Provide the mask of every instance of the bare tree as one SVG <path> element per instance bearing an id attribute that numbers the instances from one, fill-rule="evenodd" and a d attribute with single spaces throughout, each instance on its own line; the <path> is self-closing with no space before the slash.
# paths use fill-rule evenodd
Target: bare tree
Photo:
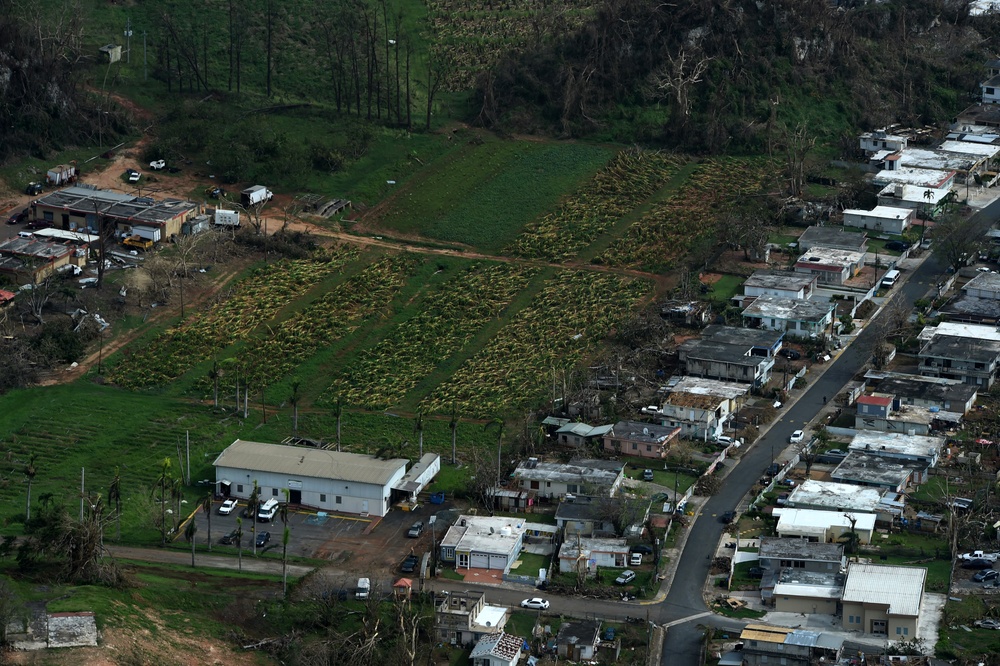
<path id="1" fill-rule="evenodd" d="M 667 54 L 667 61 L 653 74 L 652 83 L 653 88 L 658 94 L 670 96 L 674 99 L 681 117 L 686 118 L 690 115 L 690 95 L 692 88 L 703 80 L 702 78 L 713 58 L 700 53 L 696 54 L 690 54 L 682 47 L 676 56 Z"/>

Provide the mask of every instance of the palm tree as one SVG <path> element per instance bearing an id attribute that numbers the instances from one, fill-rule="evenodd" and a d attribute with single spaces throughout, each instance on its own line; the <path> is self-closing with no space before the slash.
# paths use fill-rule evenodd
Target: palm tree
<path id="1" fill-rule="evenodd" d="M 282 544 L 283 548 L 282 555 L 283 596 L 287 596 L 287 548 L 290 538 L 290 529 L 287 524 L 288 520 L 288 510 L 290 498 L 290 490 L 285 487 L 282 491 L 284 496 L 284 501 L 281 505 L 280 510 L 280 517 L 283 525 Z"/>
<path id="2" fill-rule="evenodd" d="M 248 500 L 248 518 L 252 521 L 251 530 L 251 538 L 253 542 L 253 553 L 256 557 L 256 516 L 258 511 L 260 498 L 260 490 L 256 479 L 253 480 L 253 488 Z"/>
<path id="3" fill-rule="evenodd" d="M 242 534 L 243 536 L 242 527 L 242 519 L 237 516 L 235 535 L 238 547 L 238 571 L 242 572 Z"/>
<path id="4" fill-rule="evenodd" d="M 114 506 L 116 518 L 116 540 L 120 540 L 120 525 L 122 498 L 121 493 L 121 481 L 119 468 L 116 465 L 113 478 L 109 487 L 108 496 L 109 502 Z"/>
<path id="5" fill-rule="evenodd" d="M 456 447 L 457 435 L 457 429 L 459 421 L 456 404 L 454 402 L 452 408 L 451 420 L 449 424 L 451 431 L 452 457 L 452 465 L 457 464 L 457 451 Z"/>
<path id="6" fill-rule="evenodd" d="M 160 524 L 161 532 L 161 540 L 162 544 L 166 544 L 167 531 L 166 530 L 166 521 L 167 487 L 172 484 L 170 472 L 171 462 L 169 458 L 164 458 L 161 469 L 161 473 L 155 482 L 155 485 L 159 486 L 159 500 L 161 508 L 161 520 Z"/>
<path id="7" fill-rule="evenodd" d="M 181 519 L 181 506 L 183 498 L 183 481 L 179 476 L 173 479 L 171 486 L 171 497 L 175 504 L 175 511 L 173 532 L 179 528 Z"/>
<path id="8" fill-rule="evenodd" d="M 208 551 L 211 552 L 212 545 L 211 530 L 211 518 L 213 507 L 213 495 L 212 491 L 209 491 L 204 499 L 202 503 L 202 507 L 206 515 L 207 523 L 207 529 L 208 533 L 207 535 Z"/>
<path id="9" fill-rule="evenodd" d="M 847 518 L 850 524 L 850 530 L 842 535 L 840 539 L 845 545 L 845 551 L 850 555 L 856 555 L 859 549 L 861 540 L 860 536 L 856 530 L 856 525 L 857 519 L 853 514 L 845 513 L 843 517 Z"/>
<path id="10" fill-rule="evenodd" d="M 336 432 L 337 444 L 337 451 L 341 452 L 341 425 L 343 410 L 343 405 L 340 396 L 338 395 L 335 400 L 335 414 L 337 422 Z"/>
<path id="11" fill-rule="evenodd" d="M 196 521 L 193 519 L 188 522 L 185 531 L 185 538 L 191 545 L 191 566 L 195 568 L 195 549 L 196 543 L 195 536 L 197 529 Z"/>
<path id="12" fill-rule="evenodd" d="M 504 419 L 500 418 L 496 418 L 484 425 L 484 431 L 489 429 L 492 426 L 497 426 L 498 432 L 497 473 L 496 484 L 494 495 L 494 503 L 496 495 L 495 492 L 500 490 L 500 484 L 502 461 L 502 446 L 505 427 Z M 490 515 L 493 515 L 493 511 L 491 508 Z"/>
<path id="13" fill-rule="evenodd" d="M 419 457 L 422 457 L 423 451 L 423 412 L 421 408 L 416 414 L 415 429 L 418 435 Z"/>
<path id="14" fill-rule="evenodd" d="M 289 399 L 289 403 L 291 404 L 293 412 L 293 435 L 297 435 L 298 417 L 298 406 L 300 398 L 299 392 L 300 384 L 299 380 L 293 380 L 292 385 L 292 393 Z"/>
<path id="15" fill-rule="evenodd" d="M 33 480 L 36 475 L 36 469 L 35 464 L 37 457 L 36 453 L 31 455 L 25 468 L 24 473 L 27 480 L 26 521 L 30 521 L 31 515 L 31 491 Z"/>
<path id="16" fill-rule="evenodd" d="M 217 359 L 213 359 L 213 363 L 212 368 L 209 373 L 209 377 L 213 382 L 213 399 L 214 407 L 218 407 L 218 402 L 219 380 L 222 374 L 221 368 Z"/>

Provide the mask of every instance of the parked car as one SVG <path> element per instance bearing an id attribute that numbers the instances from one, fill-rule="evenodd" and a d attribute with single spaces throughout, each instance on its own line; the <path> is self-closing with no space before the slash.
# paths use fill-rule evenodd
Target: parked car
<path id="1" fill-rule="evenodd" d="M 238 506 L 238 499 L 230 498 L 225 500 L 219 508 L 217 512 L 221 515 L 228 515 L 232 513 Z"/>
<path id="2" fill-rule="evenodd" d="M 990 569 L 986 570 L 981 570 L 972 577 L 973 582 L 984 582 L 996 580 L 1000 577 L 1000 572 Z"/>
<path id="3" fill-rule="evenodd" d="M 165 168 L 166 164 L 165 160 L 159 159 L 161 160 L 156 160 L 152 161 L 149 165 L 151 169 L 156 170 L 161 170 Z"/>
<path id="4" fill-rule="evenodd" d="M 43 184 L 35 182 L 31 182 L 26 186 L 25 190 L 25 194 L 32 195 L 32 196 L 40 194 L 43 190 Z"/>
<path id="5" fill-rule="evenodd" d="M 650 469 L 645 469 L 642 474 L 642 480 L 648 482 L 654 480 L 654 472 Z"/>
<path id="6" fill-rule="evenodd" d="M 630 551 L 633 553 L 647 554 L 651 555 L 653 552 L 653 547 L 647 544 L 639 544 L 631 546 Z"/>
<path id="7" fill-rule="evenodd" d="M 965 561 L 961 564 L 962 569 L 979 570 L 992 569 L 993 563 L 985 559 L 974 559 Z"/>
<path id="8" fill-rule="evenodd" d="M 29 214 L 29 210 L 26 208 L 19 212 L 11 214 L 6 223 L 10 225 L 15 225 L 23 222 L 28 219 Z"/>
<path id="9" fill-rule="evenodd" d="M 719 516 L 719 520 L 721 523 L 728 524 L 732 523 L 736 515 L 735 511 L 730 510 L 723 513 Z"/>
<path id="10" fill-rule="evenodd" d="M 615 579 L 615 583 L 619 585 L 625 585 L 633 581 L 636 577 L 636 573 L 631 570 L 625 570 Z"/>
<path id="11" fill-rule="evenodd" d="M 885 249 L 893 251 L 904 251 L 910 248 L 911 244 L 908 242 L 896 240 L 891 240 L 893 241 L 888 241 L 885 245 Z"/>
<path id="12" fill-rule="evenodd" d="M 270 532 L 266 531 L 258 532 L 256 536 L 255 543 L 256 547 L 260 548 L 264 546 L 269 542 L 271 537 Z"/>
<path id="13" fill-rule="evenodd" d="M 973 623 L 975 627 L 979 628 L 996 630 L 1000 630 L 1000 621 L 995 620 L 991 619 L 981 619 L 983 620 L 978 620 Z"/>
<path id="14" fill-rule="evenodd" d="M 205 194 L 214 199 L 218 199 L 224 197 L 226 193 L 221 187 L 211 186 L 205 190 Z"/>
<path id="15" fill-rule="evenodd" d="M 136 183 L 140 180 L 141 174 L 139 171 L 132 169 L 128 169 L 126 173 L 127 173 L 127 179 L 129 183 Z"/>
<path id="16" fill-rule="evenodd" d="M 220 543 L 224 545 L 238 545 L 240 541 L 240 531 L 235 529 L 220 538 Z"/>
<path id="17" fill-rule="evenodd" d="M 790 437 L 789 440 L 790 443 L 801 443 L 804 439 L 804 431 L 800 430 L 795 430 Z"/>
<path id="18" fill-rule="evenodd" d="M 764 574 L 764 568 L 757 566 L 752 566 L 748 571 L 748 577 L 752 579 L 762 579 Z"/>
<path id="19" fill-rule="evenodd" d="M 550 604 L 549 601 L 542 598 L 532 598 L 523 600 L 520 604 L 520 607 L 529 609 L 544 610 L 548 609 Z"/>
<path id="20" fill-rule="evenodd" d="M 640 566 L 642 563 L 642 554 L 637 552 L 631 552 L 629 560 L 629 566 Z"/>
<path id="21" fill-rule="evenodd" d="M 418 521 L 412 525 L 409 529 L 407 533 L 407 538 L 416 538 L 420 537 L 424 529 L 424 525 L 423 521 Z"/>
<path id="22" fill-rule="evenodd" d="M 799 360 L 801 357 L 801 353 L 795 349 L 787 348 L 782 348 L 778 353 L 785 358 L 791 360 Z"/>
<path id="23" fill-rule="evenodd" d="M 404 560 L 399 570 L 404 573 L 411 573 L 415 572 L 417 567 L 419 564 L 419 557 L 414 554 L 409 554 Z"/>

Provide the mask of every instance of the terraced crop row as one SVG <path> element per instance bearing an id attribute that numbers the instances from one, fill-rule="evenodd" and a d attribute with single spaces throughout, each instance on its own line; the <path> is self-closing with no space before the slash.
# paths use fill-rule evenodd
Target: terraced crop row
<path id="1" fill-rule="evenodd" d="M 420 305 L 420 312 L 399 325 L 377 344 L 365 352 L 326 392 L 324 400 L 329 403 L 339 398 L 346 403 L 372 409 L 380 409 L 396 404 L 422 380 L 431 375 L 438 366 L 460 350 L 492 319 L 501 315 L 537 271 L 509 264 L 487 266 L 473 266 L 428 295 Z"/>
<path id="2" fill-rule="evenodd" d="M 698 240 L 716 237 L 719 230 L 719 212 L 725 202 L 747 194 L 757 194 L 775 170 L 774 165 L 766 159 L 738 158 L 714 158 L 701 163 L 681 188 L 669 198 L 659 203 L 628 228 L 625 234 L 611 245 L 599 258 L 601 262 L 613 266 L 642 268 L 648 270 L 662 271 L 670 268 L 676 259 L 685 255 Z"/>
<path id="3" fill-rule="evenodd" d="M 651 286 L 646 282 L 603 273 L 574 271 L 562 273 L 550 280 L 525 309 L 521 311 L 477 354 L 460 367 L 452 377 L 426 400 L 425 407 L 429 412 L 448 412 L 455 406 L 460 413 L 477 418 L 490 418 L 530 404 L 544 391 L 552 368 L 565 368 L 579 362 L 596 348 L 614 325 L 626 316 L 636 301 L 644 296 Z"/>
<path id="4" fill-rule="evenodd" d="M 613 226 L 616 221 L 625 215 L 663 186 L 684 163 L 683 159 L 666 153 L 629 148 L 622 151 L 586 185 L 555 211 L 530 224 L 523 234 L 507 249 L 507 253 L 516 256 L 554 261 L 564 261 L 575 256 Z"/>
<path id="5" fill-rule="evenodd" d="M 209 358 L 230 344 L 248 338 L 260 325 L 271 320 L 280 309 L 330 275 L 340 270 L 358 254 L 355 248 L 342 247 L 315 259 L 303 260 L 282 260 L 259 268 L 236 285 L 231 292 L 206 311 L 193 316 L 176 327 L 169 329 L 139 350 L 126 353 L 108 376 L 110 381 L 126 389 L 140 389 L 163 385 L 180 376 L 194 365 Z"/>

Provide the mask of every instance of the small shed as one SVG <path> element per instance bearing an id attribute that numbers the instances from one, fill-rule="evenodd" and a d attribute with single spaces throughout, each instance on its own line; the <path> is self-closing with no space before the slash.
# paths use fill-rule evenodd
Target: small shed
<path id="1" fill-rule="evenodd" d="M 121 45 L 109 44 L 99 48 L 100 52 L 106 55 L 109 63 L 119 62 L 121 59 L 122 49 Z"/>
<path id="2" fill-rule="evenodd" d="M 392 587 L 394 595 L 397 598 L 409 599 L 412 592 L 412 580 L 405 578 L 400 578 L 394 582 Z"/>
<path id="3" fill-rule="evenodd" d="M 75 164 L 70 164 L 66 165 L 57 165 L 47 170 L 46 180 L 49 185 L 58 186 L 64 186 L 76 181 L 77 177 L 77 170 Z"/>

